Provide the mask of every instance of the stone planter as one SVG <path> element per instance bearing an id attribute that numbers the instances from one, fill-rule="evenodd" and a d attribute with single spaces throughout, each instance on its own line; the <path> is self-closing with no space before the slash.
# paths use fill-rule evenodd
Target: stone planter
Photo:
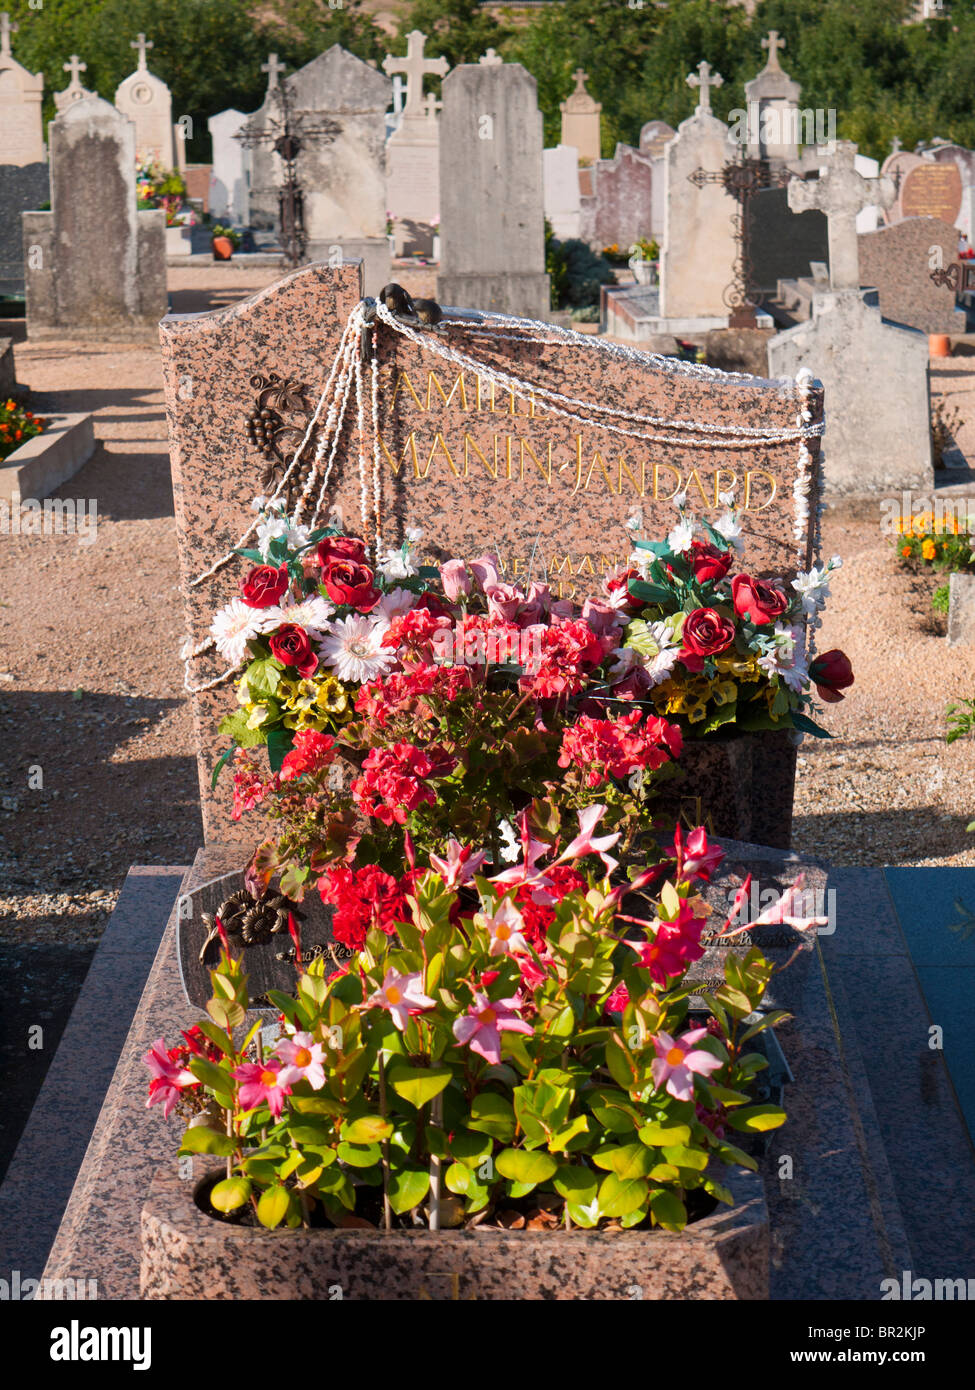
<path id="1" fill-rule="evenodd" d="M 419 1299 L 458 1300 L 768 1300 L 768 1216 L 761 1177 L 732 1168 L 721 1178 L 735 1196 L 735 1207 L 722 1206 L 678 1235 L 660 1231 L 593 1232 L 476 1230 L 468 1232 L 342 1230 L 274 1231 L 226 1224 L 208 1217 L 195 1205 L 194 1192 L 214 1161 L 195 1158 L 193 1179 L 180 1180 L 175 1159 L 156 1173 L 142 1213 L 141 1297 L 148 1300 L 231 1299 L 415 1301 Z"/>
<path id="2" fill-rule="evenodd" d="M 683 781 L 664 784 L 656 803 L 662 812 L 681 818 L 686 827 L 703 824 L 715 835 L 783 849 L 790 849 L 797 747 L 791 731 L 783 730 L 698 740 L 686 739 L 677 765 L 687 774 Z"/>
<path id="3" fill-rule="evenodd" d="M 643 285 L 650 285 L 654 283 L 654 274 L 656 267 L 656 263 L 645 260 L 632 259 L 629 264 L 637 283 Z"/>
<path id="4" fill-rule="evenodd" d="M 192 228 L 188 225 L 172 225 L 165 228 L 166 250 L 166 255 L 189 255 L 192 250 Z"/>

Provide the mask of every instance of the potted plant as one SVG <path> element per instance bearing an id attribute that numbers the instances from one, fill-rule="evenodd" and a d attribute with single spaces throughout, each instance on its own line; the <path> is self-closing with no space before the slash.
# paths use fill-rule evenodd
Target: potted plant
<path id="1" fill-rule="evenodd" d="M 230 226 L 215 224 L 212 229 L 212 236 L 211 241 L 214 260 L 230 260 L 234 252 L 239 246 L 241 241 L 241 234 Z"/>
<path id="2" fill-rule="evenodd" d="M 698 892 L 723 857 L 702 831 L 675 840 L 659 862 L 613 885 L 621 833 L 603 834 L 607 807 L 597 803 L 565 821 L 550 804 L 520 816 L 517 862 L 491 872 L 488 847 L 452 841 L 444 856 L 409 857 L 397 878 L 364 868 L 339 911 L 356 951 L 336 969 L 321 957 L 302 970 L 298 927 L 290 920 L 300 970 L 295 993 L 272 992 L 281 1032 L 273 1039 L 248 1020 L 248 981 L 225 936 L 206 1017 L 169 1050 L 161 1038 L 144 1058 L 152 1074 L 148 1104 L 180 1111 L 185 1182 L 169 1167 L 158 1175 L 143 1213 L 142 1297 L 266 1297 L 398 1299 L 440 1295 L 439 1278 L 452 1276 L 455 1298 L 620 1297 L 635 1285 L 644 1297 L 767 1298 L 767 1223 L 755 1158 L 740 1144 L 784 1123 L 782 1108 L 753 1100 L 755 1078 L 767 1064 L 756 1043 L 786 1015 L 760 1011 L 773 967 L 756 948 L 726 961 L 726 983 L 703 999 L 707 1017 L 691 1023 L 685 971 L 700 956 L 707 911 Z M 652 886 L 652 906 L 642 919 L 625 910 L 635 892 Z M 746 883 L 718 935 L 732 938 Z M 304 750 L 293 771 L 299 781 L 311 772 Z"/>
<path id="3" fill-rule="evenodd" d="M 659 263 L 659 248 L 656 240 L 650 241 L 641 236 L 629 249 L 629 266 L 639 284 L 647 285 L 656 283 L 657 274 Z"/>

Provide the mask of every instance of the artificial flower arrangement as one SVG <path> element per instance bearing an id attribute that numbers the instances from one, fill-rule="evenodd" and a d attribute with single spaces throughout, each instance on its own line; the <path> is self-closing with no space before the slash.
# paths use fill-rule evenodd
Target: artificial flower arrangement
<path id="1" fill-rule="evenodd" d="M 773 968 L 756 947 L 725 960 L 725 984 L 703 997 L 707 1016 L 689 1020 L 688 967 L 705 953 L 700 939 L 709 911 L 699 893 L 723 857 L 700 828 L 684 839 L 678 831 L 660 863 L 613 887 L 619 833 L 599 834 L 607 808 L 596 803 L 567 825 L 551 806 L 544 827 L 522 814 L 518 863 L 490 873 L 488 852 L 455 842 L 420 866 L 408 837 L 409 885 L 394 906 L 373 886 L 368 930 L 358 951 L 336 971 L 320 957 L 302 972 L 298 927 L 292 920 L 299 974 L 296 993 L 271 992 L 282 1025 L 278 1040 L 265 1052 L 257 1022 L 245 1031 L 248 981 L 225 936 L 205 1017 L 171 1050 L 159 1039 L 144 1059 L 152 1073 L 148 1101 L 187 1120 L 180 1152 L 224 1158 L 225 1174 L 208 1193 L 214 1210 L 269 1227 L 317 1224 L 399 1226 L 662 1227 L 673 1232 L 732 1196 L 720 1180 L 726 1165 L 758 1166 L 739 1138 L 780 1126 L 786 1114 L 774 1105 L 752 1102 L 753 1079 L 768 1063 L 751 1041 L 788 1015 L 759 1011 Z M 815 921 L 793 917 L 796 884 L 760 920 L 808 928 Z M 750 891 L 747 879 L 717 937 L 724 943 L 746 928 L 732 926 Z M 546 926 L 518 904 L 528 901 L 546 912 Z M 637 894 L 642 917 L 628 910 Z"/>
<path id="2" fill-rule="evenodd" d="M 247 880 L 254 892 L 280 874 L 281 891 L 297 900 L 313 885 L 334 908 L 336 939 L 358 949 L 364 932 L 363 890 L 381 881 L 392 895 L 404 862 L 404 833 L 408 831 L 420 854 L 443 853 L 451 839 L 489 842 L 493 863 L 516 852 L 514 825 L 519 812 L 543 797 L 562 814 L 604 802 L 611 828 L 623 830 L 627 852 L 651 826 L 654 783 L 670 774 L 682 744 L 679 728 L 652 712 L 630 706 L 609 713 L 590 698 L 612 689 L 611 665 L 618 655 L 630 603 L 624 575 L 608 580 L 604 596 L 576 607 L 537 582 L 525 590 L 503 582 L 494 557 L 418 567 L 412 539 L 369 566 L 362 541 L 325 529 L 309 533 L 272 510 L 262 515 L 256 550 L 243 552 L 255 564 L 241 582 L 241 594 L 216 616 L 212 630 L 219 653 L 244 669 L 237 683 L 238 709 L 219 726 L 234 742 L 220 762 L 234 758 L 234 816 L 256 807 L 280 828 L 257 848 Z"/>
<path id="3" fill-rule="evenodd" d="M 675 499 L 680 519 L 663 543 L 636 538 L 627 592 L 640 611 L 631 615 L 608 673 L 617 684 L 612 694 L 640 701 L 677 723 L 685 737 L 704 737 L 732 729 L 743 732 L 791 728 L 823 737 L 826 732 L 810 717 L 812 684 L 823 701 L 837 702 L 854 679 L 850 662 L 843 652 L 833 649 L 807 662 L 804 653 L 807 627 L 816 630 L 829 593 L 829 577 L 841 564 L 839 557 L 796 576 L 787 587 L 783 580 L 762 580 L 744 572 L 731 573 L 742 545 L 740 514 L 730 509 L 713 525 L 688 513 L 684 495 Z M 641 524 L 638 516 L 631 519 L 633 529 Z"/>

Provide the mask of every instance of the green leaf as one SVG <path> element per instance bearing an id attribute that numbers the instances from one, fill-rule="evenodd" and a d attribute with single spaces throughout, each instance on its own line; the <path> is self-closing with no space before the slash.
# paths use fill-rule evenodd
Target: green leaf
<path id="1" fill-rule="evenodd" d="M 340 1142 L 336 1150 L 339 1160 L 356 1168 L 368 1168 L 379 1162 L 381 1157 L 381 1152 L 378 1144 L 368 1144 L 362 1145 Z"/>
<path id="2" fill-rule="evenodd" d="M 294 732 L 286 729 L 271 729 L 267 735 L 268 758 L 271 772 L 279 772 L 285 757 L 292 750 L 294 743 Z"/>
<path id="3" fill-rule="evenodd" d="M 796 710 L 792 716 L 792 721 L 795 728 L 819 738 L 830 739 L 834 736 L 808 716 Z"/>
<path id="4" fill-rule="evenodd" d="M 246 710 L 239 709 L 224 717 L 218 727 L 218 732 L 223 735 L 234 739 L 235 743 L 243 748 L 259 746 L 265 742 L 265 736 L 259 729 L 252 729 L 248 727 L 249 716 Z"/>
<path id="5" fill-rule="evenodd" d="M 618 1177 L 616 1173 L 609 1172 L 598 1190 L 598 1201 L 603 1215 L 609 1217 L 621 1217 L 639 1208 L 645 1202 L 649 1188 L 647 1182 L 641 1178 L 635 1178 L 624 1180 Z"/>
<path id="6" fill-rule="evenodd" d="M 456 1162 L 449 1165 L 444 1175 L 444 1182 L 449 1191 L 457 1195 L 465 1195 L 468 1190 L 472 1176 L 471 1169 L 460 1163 Z"/>
<path id="7" fill-rule="evenodd" d="M 502 1097 L 492 1092 L 485 1092 L 475 1098 L 471 1106 L 470 1118 L 467 1123 L 470 1129 L 488 1134 L 501 1141 L 507 1143 L 515 1136 L 515 1116 L 512 1104 Z"/>
<path id="8" fill-rule="evenodd" d="M 428 1169 L 411 1168 L 394 1172 L 390 1178 L 388 1191 L 390 1204 L 394 1212 L 399 1215 L 411 1210 L 423 1201 L 429 1189 L 429 1173 Z"/>
<path id="9" fill-rule="evenodd" d="M 705 1151 L 681 1145 L 677 1145 L 664 1148 L 664 1156 L 668 1163 L 684 1168 L 702 1171 L 706 1168 L 709 1161 L 709 1154 Z"/>
<path id="10" fill-rule="evenodd" d="M 585 1115 L 578 1115 L 566 1126 L 552 1134 L 548 1142 L 549 1151 L 553 1153 L 561 1153 L 572 1147 L 577 1148 L 583 1146 L 579 1144 L 573 1144 L 573 1140 L 584 1136 L 588 1137 L 589 1117 Z"/>
<path id="11" fill-rule="evenodd" d="M 509 1148 L 502 1151 L 495 1160 L 496 1169 L 504 1177 L 516 1182 L 534 1185 L 546 1181 L 555 1174 L 559 1166 L 556 1160 L 550 1155 L 542 1152 L 521 1150 Z"/>
<path id="12" fill-rule="evenodd" d="M 567 1204 L 567 1208 L 570 1220 L 576 1225 L 584 1229 L 591 1229 L 595 1227 L 603 1214 L 599 1206 L 598 1199 L 594 1197 L 592 1201 L 584 1204 L 571 1202 Z"/>
<path id="13" fill-rule="evenodd" d="M 390 1082 L 397 1095 L 418 1109 L 445 1090 L 452 1077 L 452 1069 L 447 1066 L 436 1066 L 428 1068 L 411 1068 L 401 1064 L 390 1070 Z"/>
<path id="14" fill-rule="evenodd" d="M 189 1059 L 188 1068 L 196 1078 L 202 1082 L 207 1088 L 224 1094 L 233 1090 L 234 1082 L 228 1072 L 205 1058 L 194 1056 Z"/>
<path id="15" fill-rule="evenodd" d="M 214 997 L 207 1002 L 207 1012 L 217 1025 L 226 1029 L 232 1029 L 240 1026 L 244 1021 L 246 1015 L 243 1007 L 234 1000 L 226 1000 Z"/>
<path id="16" fill-rule="evenodd" d="M 238 1209 L 248 1201 L 252 1190 L 252 1185 L 249 1180 L 239 1177 L 233 1177 L 217 1183 L 210 1193 L 210 1202 L 218 1210 L 225 1213 Z"/>
<path id="17" fill-rule="evenodd" d="M 290 1203 L 290 1195 L 288 1189 L 280 1185 L 275 1185 L 267 1189 L 258 1200 L 257 1215 L 262 1225 L 270 1229 L 276 1228 L 286 1216 Z"/>
<path id="18" fill-rule="evenodd" d="M 373 1144 L 390 1136 L 394 1130 L 393 1124 L 379 1115 L 365 1115 L 344 1124 L 341 1129 L 341 1138 L 349 1143 L 356 1144 Z"/>
<path id="19" fill-rule="evenodd" d="M 480 1134 L 467 1130 L 461 1130 L 453 1135 L 449 1144 L 450 1154 L 458 1162 L 470 1168 L 476 1168 L 493 1150 L 493 1141 L 487 1134 Z"/>
<path id="20" fill-rule="evenodd" d="M 683 1204 L 675 1194 L 663 1189 L 659 1189 L 651 1194 L 649 1203 L 650 1209 L 658 1224 L 671 1231 L 680 1232 L 686 1224 L 687 1218 L 686 1210 Z"/>
<path id="21" fill-rule="evenodd" d="M 652 1147 L 664 1147 L 669 1145 L 686 1143 L 690 1138 L 690 1127 L 682 1124 L 673 1125 L 662 1122 L 651 1122 L 639 1129 L 639 1138 L 645 1144 Z"/>
<path id="22" fill-rule="evenodd" d="M 211 790 L 215 789 L 219 775 L 223 768 L 231 758 L 236 750 L 232 744 L 220 757 L 214 766 L 211 776 Z"/>
<path id="23" fill-rule="evenodd" d="M 648 1176 L 657 1160 L 643 1144 L 634 1143 L 603 1149 L 593 1155 L 593 1161 L 596 1166 L 611 1171 L 624 1181 Z"/>
<path id="24" fill-rule="evenodd" d="M 237 1144 L 233 1137 L 204 1126 L 194 1126 L 186 1130 L 181 1144 L 180 1153 L 196 1153 L 226 1156 L 236 1152 Z"/>
<path id="25" fill-rule="evenodd" d="M 562 1165 L 557 1169 L 553 1185 L 557 1193 L 566 1199 L 570 1205 L 575 1204 L 588 1205 L 596 1195 L 599 1178 L 588 1168 L 581 1165 Z"/>
<path id="26" fill-rule="evenodd" d="M 762 1017 L 760 1021 L 752 1026 L 740 1037 L 739 1042 L 743 1044 L 769 1027 L 774 1027 L 784 1020 L 792 1016 L 787 1010 L 773 1010 Z"/>
<path id="27" fill-rule="evenodd" d="M 747 1132 L 764 1132 L 777 1128 L 783 1124 L 787 1118 L 784 1110 L 771 1105 L 762 1104 L 728 1112 L 726 1120 L 734 1129 Z"/>

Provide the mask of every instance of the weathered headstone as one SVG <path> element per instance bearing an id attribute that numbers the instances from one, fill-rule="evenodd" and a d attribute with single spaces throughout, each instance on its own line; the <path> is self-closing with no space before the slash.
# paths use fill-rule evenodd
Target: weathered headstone
<path id="1" fill-rule="evenodd" d="M 856 216 L 856 229 L 858 233 L 862 233 L 875 231 L 881 223 L 882 208 L 868 203 Z M 866 179 L 875 179 L 880 177 L 880 167 L 878 161 L 862 155 L 858 152 L 855 156 L 854 163 L 855 171 Z"/>
<path id="2" fill-rule="evenodd" d="M 664 187 L 665 183 L 664 164 L 666 149 L 676 132 L 667 123 L 660 121 L 650 121 L 643 126 L 640 133 L 639 149 L 641 154 L 651 160 L 651 236 L 661 241 L 664 235 L 665 217 Z"/>
<path id="3" fill-rule="evenodd" d="M 576 148 L 580 162 L 594 162 L 600 158 L 601 152 L 600 119 L 601 103 L 595 101 L 585 87 L 587 75 L 580 67 L 573 75 L 576 85 L 565 101 L 560 103 L 561 119 L 561 144 Z"/>
<path id="4" fill-rule="evenodd" d="M 171 95 L 167 84 L 150 72 L 147 66 L 146 52 L 154 46 L 141 32 L 129 45 L 138 51 L 137 69 L 118 86 L 114 100 L 116 108 L 134 123 L 136 132 L 135 139 L 137 156 L 156 159 L 166 171 L 176 168 L 176 151 L 173 128 Z"/>
<path id="5" fill-rule="evenodd" d="M 43 162 L 46 157 L 43 138 L 41 108 L 43 96 L 43 73 L 32 74 L 13 58 L 11 47 L 11 36 L 19 27 L 10 23 L 9 13 L 0 13 L 0 159 L 7 165 L 26 166 Z"/>
<path id="6" fill-rule="evenodd" d="M 437 283 L 440 301 L 541 319 L 548 315 L 550 302 L 549 276 L 545 273 L 542 116 L 538 108 L 536 80 L 519 64 L 503 63 L 491 50 L 476 64 L 459 65 L 444 78 L 441 123 L 440 168 L 442 260 Z"/>
<path id="7" fill-rule="evenodd" d="M 951 224 L 934 217 L 907 218 L 897 225 L 859 236 L 860 284 L 877 289 L 881 315 L 892 322 L 917 329 L 924 333 L 965 333 L 965 312 L 957 309 L 953 285 L 932 278 L 932 270 L 950 266 L 956 261 L 958 232 Z"/>
<path id="8" fill-rule="evenodd" d="M 733 224 L 738 205 L 719 182 L 694 182 L 691 177 L 699 170 L 714 175 L 735 158 L 736 150 L 726 125 L 711 113 L 710 87 L 722 85 L 721 74 L 712 73 L 707 62 L 700 63 L 697 73 L 688 76 L 688 84 L 699 88 L 699 99 L 694 115 L 681 123 L 674 138 L 667 144 L 665 159 L 665 227 L 661 258 L 660 312 L 664 318 L 718 320 L 728 317 L 727 291 L 733 280 L 736 252 Z"/>
<path id="9" fill-rule="evenodd" d="M 50 198 L 50 169 L 47 161 L 23 165 L 0 163 L 0 297 L 23 295 L 24 289 L 24 249 L 22 215 L 25 211 L 42 207 Z"/>
<path id="10" fill-rule="evenodd" d="M 624 253 L 639 237 L 651 237 L 653 216 L 652 197 L 653 170 L 651 161 L 634 148 L 618 143 L 613 159 L 599 160 L 591 167 L 592 194 L 581 201 L 581 234 L 583 239 L 600 248 L 616 244 Z"/>
<path id="11" fill-rule="evenodd" d="M 406 94 L 399 125 L 387 142 L 386 152 L 388 168 L 386 206 L 393 219 L 397 254 L 431 254 L 433 233 L 440 217 L 439 124 L 436 99 L 431 95 L 423 97 L 424 74 L 444 77 L 449 67 L 446 58 L 424 59 L 426 36 L 416 29 L 407 36 L 408 50 L 405 58 L 385 57 L 382 68 L 389 74 L 400 73 L 406 75 Z"/>
<path id="12" fill-rule="evenodd" d="M 152 340 L 167 306 L 164 211 L 137 211 L 135 127 L 109 103 L 95 96 L 71 103 L 51 124 L 51 211 L 23 213 L 23 240 L 27 272 L 26 293 L 28 338 L 97 338 L 109 341 Z"/>
<path id="13" fill-rule="evenodd" d="M 80 73 L 85 72 L 87 68 L 87 64 L 81 61 L 77 54 L 72 54 L 69 62 L 63 64 L 64 71 L 70 73 L 69 85 L 61 91 L 54 94 L 55 108 L 60 111 L 73 102 L 98 94 L 84 87 L 80 79 Z"/>
<path id="14" fill-rule="evenodd" d="M 662 536 L 674 522 L 673 495 L 685 488 L 693 511 L 713 517 L 723 508 L 717 494 L 733 489 L 745 510 L 750 569 L 779 575 L 809 558 L 806 524 L 797 521 L 794 490 L 802 445 L 796 423 L 801 400 L 796 384 L 735 377 L 629 352 L 576 335 L 473 315 L 411 340 L 381 324 L 376 328 L 379 370 L 377 451 L 373 452 L 371 409 L 364 411 L 367 526 L 360 520 L 363 480 L 351 409 L 346 446 L 339 450 L 325 501 L 352 531 L 371 533 L 373 487 L 377 477 L 383 544 L 398 544 L 409 525 L 424 528 L 422 549 L 427 559 L 497 550 L 512 582 L 547 576 L 554 589 L 581 598 L 631 552 L 627 519 L 640 510 L 647 533 Z M 252 299 L 212 314 L 165 319 L 162 337 L 187 634 L 194 645 L 206 636 L 215 611 L 238 592 L 239 563 L 229 562 L 204 583 L 192 583 L 238 542 L 255 518 L 250 506 L 268 461 L 249 442 L 247 425 L 273 372 L 282 390 L 272 431 L 284 459 L 302 435 L 328 378 L 344 327 L 361 294 L 357 266 L 341 267 L 307 266 Z M 215 731 L 230 698 L 227 685 L 193 696 L 207 840 L 247 841 L 251 832 L 230 820 L 226 783 L 210 790 L 210 772 L 224 745 Z M 194 686 L 220 675 L 224 663 L 204 655 L 190 667 Z M 822 399 L 814 389 L 806 400 L 814 422 L 821 418 Z M 477 367 L 443 359 L 444 348 Z"/>
<path id="15" fill-rule="evenodd" d="M 247 120 L 246 115 L 234 109 L 228 109 L 208 118 L 208 127 L 212 144 L 212 168 L 209 193 L 210 210 L 219 223 L 227 219 L 242 225 L 248 225 L 247 185 L 244 167 L 244 152 L 239 141 L 233 138 Z"/>
<path id="16" fill-rule="evenodd" d="M 556 237 L 560 239 L 579 238 L 581 234 L 581 207 L 578 158 L 576 148 L 561 144 L 543 151 L 544 211 Z"/>
<path id="17" fill-rule="evenodd" d="M 817 180 L 805 181 L 794 178 L 788 185 L 788 204 L 795 213 L 817 208 L 828 216 L 830 284 L 833 289 L 857 289 L 860 283 L 856 221 L 857 214 L 867 205 L 889 207 L 896 194 L 890 178 L 865 179 L 855 169 L 856 145 L 849 141 L 837 141 L 835 154 L 826 158 L 825 170 Z"/>
<path id="18" fill-rule="evenodd" d="M 297 157 L 297 178 L 302 191 L 308 258 L 312 261 L 336 256 L 361 257 L 366 265 L 366 287 L 374 294 L 389 280 L 390 259 L 386 231 L 385 114 L 393 87 L 389 78 L 336 44 L 283 80 L 301 147 Z M 279 192 L 282 186 L 282 163 L 270 140 L 249 150 L 250 183 L 249 208 L 252 226 L 280 229 Z M 244 130 L 276 131 L 281 119 L 280 95 L 276 93 L 280 64 L 268 62 L 269 90 L 259 111 L 250 117 Z"/>
<path id="19" fill-rule="evenodd" d="M 745 84 L 748 141 L 747 152 L 749 158 L 793 160 L 798 156 L 798 123 L 801 86 L 785 73 L 779 62 L 778 50 L 785 47 L 785 42 L 774 29 L 762 42 L 762 48 L 768 51 L 768 62 L 757 76 Z"/>

